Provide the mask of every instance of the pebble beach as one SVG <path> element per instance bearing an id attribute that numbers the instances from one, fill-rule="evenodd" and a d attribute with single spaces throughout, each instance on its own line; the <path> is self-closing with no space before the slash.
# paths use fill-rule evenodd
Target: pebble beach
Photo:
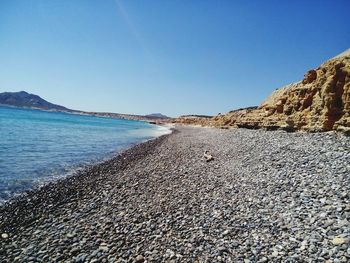
<path id="1" fill-rule="evenodd" d="M 75 175 L 30 192 L 0 206 L 0 262 L 211 262 L 350 262 L 350 256 L 350 137 L 335 132 L 313 133 L 236 129 L 229 130 L 183 126 L 176 126 L 173 133 L 135 146 L 110 160 L 87 168 Z M 207 161 L 203 156 L 204 152 L 210 153 L 214 160 Z"/>

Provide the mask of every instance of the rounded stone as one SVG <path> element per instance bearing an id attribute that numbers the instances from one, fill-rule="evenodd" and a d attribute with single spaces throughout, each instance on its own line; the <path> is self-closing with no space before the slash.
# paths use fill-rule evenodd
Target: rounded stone
<path id="1" fill-rule="evenodd" d="M 346 239 L 342 237 L 341 237 L 337 236 L 339 237 L 334 237 L 331 241 L 333 245 L 341 245 L 345 243 L 346 243 Z"/>
<path id="2" fill-rule="evenodd" d="M 135 259 L 135 263 L 141 263 L 145 261 L 145 259 L 142 255 L 138 255 Z"/>

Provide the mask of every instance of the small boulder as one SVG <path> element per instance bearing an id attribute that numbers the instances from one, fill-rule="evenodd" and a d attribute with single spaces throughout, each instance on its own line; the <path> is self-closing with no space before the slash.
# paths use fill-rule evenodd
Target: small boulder
<path id="1" fill-rule="evenodd" d="M 135 263 L 141 263 L 145 261 L 145 259 L 142 255 L 138 255 L 135 259 Z"/>
<path id="2" fill-rule="evenodd" d="M 348 241 L 344 238 L 339 236 L 335 237 L 331 240 L 331 241 L 333 245 L 341 245 L 347 242 Z"/>

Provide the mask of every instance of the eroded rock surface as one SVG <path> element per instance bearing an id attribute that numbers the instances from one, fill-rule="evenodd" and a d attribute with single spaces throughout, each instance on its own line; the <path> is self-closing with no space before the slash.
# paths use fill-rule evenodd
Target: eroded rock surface
<path id="1" fill-rule="evenodd" d="M 327 61 L 316 69 L 309 70 L 304 76 L 302 81 L 290 84 L 275 91 L 256 109 L 246 109 L 234 111 L 224 115 L 219 115 L 209 119 L 198 118 L 189 120 L 181 118 L 176 121 L 179 123 L 196 124 L 219 127 L 228 127 L 232 126 L 237 127 L 258 128 L 296 130 L 317 131 L 325 131 L 334 130 L 350 133 L 350 48 L 348 50 L 334 58 Z"/>

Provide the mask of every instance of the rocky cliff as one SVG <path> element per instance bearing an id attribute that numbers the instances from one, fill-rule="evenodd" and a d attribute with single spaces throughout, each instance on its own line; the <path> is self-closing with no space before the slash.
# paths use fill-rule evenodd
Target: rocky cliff
<path id="1" fill-rule="evenodd" d="M 251 108 L 234 111 L 224 115 L 219 115 L 207 120 L 198 119 L 198 123 L 203 125 L 219 127 L 235 127 L 258 128 L 295 130 L 318 131 L 324 131 L 335 130 L 350 133 L 350 48 L 334 58 L 327 61 L 317 68 L 307 71 L 302 81 L 291 84 L 274 91 L 257 109 Z M 186 123 L 185 121 L 180 119 L 179 122 Z"/>

